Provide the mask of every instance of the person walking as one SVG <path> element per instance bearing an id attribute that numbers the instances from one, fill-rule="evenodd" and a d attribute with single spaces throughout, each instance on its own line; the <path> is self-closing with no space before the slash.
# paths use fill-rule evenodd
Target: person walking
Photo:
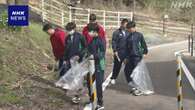
<path id="1" fill-rule="evenodd" d="M 113 86 L 116 82 L 116 80 L 120 71 L 122 64 L 126 56 L 126 40 L 129 32 L 126 30 L 126 26 L 128 22 L 128 19 L 124 19 L 121 21 L 121 25 L 120 28 L 113 32 L 112 41 L 112 48 L 114 55 L 114 63 L 111 79 L 111 84 L 113 84 Z"/>
<path id="2" fill-rule="evenodd" d="M 131 76 L 131 75 L 133 71 L 141 60 L 143 59 L 143 55 L 144 55 L 148 54 L 148 50 L 144 37 L 142 33 L 136 31 L 136 23 L 133 21 L 129 21 L 127 25 L 127 29 L 130 34 L 128 36 L 126 41 L 127 41 L 126 47 L 127 47 L 126 49 L 127 55 L 124 62 L 125 62 L 126 65 L 124 70 L 125 72 L 126 79 L 128 83 L 131 88 L 131 93 L 132 93 L 137 96 L 144 94 L 141 92 L 143 91 L 141 91 L 136 88 L 136 84 L 134 84 L 133 80 Z"/>
<path id="3" fill-rule="evenodd" d="M 88 26 L 89 33 L 92 38 L 92 40 L 90 44 L 89 42 L 88 49 L 89 53 L 92 55 L 93 55 L 95 62 L 95 74 L 96 82 L 97 98 L 97 108 L 96 106 L 95 110 L 104 110 L 103 99 L 103 91 L 102 86 L 104 79 L 105 62 L 105 44 L 103 40 L 102 40 L 98 34 L 99 30 L 99 29 L 98 25 L 93 23 L 89 23 Z"/>

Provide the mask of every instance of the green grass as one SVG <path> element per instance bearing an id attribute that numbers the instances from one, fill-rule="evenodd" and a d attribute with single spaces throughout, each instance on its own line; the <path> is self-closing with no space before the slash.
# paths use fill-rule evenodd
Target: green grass
<path id="1" fill-rule="evenodd" d="M 43 76 L 47 76 L 47 75 L 52 77 L 52 74 L 42 74 L 42 70 L 41 63 L 44 62 L 50 63 L 52 61 L 44 56 L 42 52 L 45 51 L 51 56 L 52 55 L 50 49 L 50 43 L 48 35 L 43 32 L 42 31 L 42 26 L 39 24 L 35 23 L 31 23 L 29 27 L 25 28 L 20 32 L 16 32 L 3 30 L 0 30 L 1 37 L 0 44 L 0 106 L 7 105 L 20 105 L 25 103 L 23 102 L 27 102 L 27 100 L 24 96 L 28 93 L 22 92 L 24 86 L 24 89 L 31 89 L 29 88 L 25 88 L 25 86 L 31 87 L 32 85 L 36 83 L 25 79 L 28 78 L 28 74 L 31 74 L 36 75 L 41 77 Z M 15 86 L 18 88 L 20 89 L 15 89 Z M 25 81 L 23 83 L 23 80 L 27 80 Z M 39 48 L 35 47 L 38 46 Z M 16 84 L 19 83 L 19 85 Z M 22 93 L 20 94 L 17 93 Z"/>
<path id="2" fill-rule="evenodd" d="M 10 90 L 7 88 L 3 86 L 0 86 L 0 97 L 1 101 L 0 99 L 0 105 L 16 104 L 18 105 L 24 103 L 21 97 L 19 96 L 14 92 L 11 91 L 13 90 Z"/>

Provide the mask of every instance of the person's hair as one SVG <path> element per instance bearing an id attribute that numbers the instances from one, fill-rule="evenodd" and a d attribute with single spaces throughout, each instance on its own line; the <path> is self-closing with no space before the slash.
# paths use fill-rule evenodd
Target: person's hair
<path id="1" fill-rule="evenodd" d="M 65 27 L 66 30 L 69 31 L 70 31 L 76 28 L 76 24 L 74 22 L 71 22 L 67 23 L 67 25 Z"/>
<path id="2" fill-rule="evenodd" d="M 137 27 L 136 26 L 136 23 L 133 21 L 129 21 L 127 24 L 126 28 L 128 29 L 133 28 Z"/>
<path id="3" fill-rule="evenodd" d="M 122 19 L 121 23 L 122 25 L 126 23 L 128 23 L 128 19 L 124 18 L 126 19 Z"/>
<path id="4" fill-rule="evenodd" d="M 42 29 L 43 31 L 47 32 L 49 29 L 53 29 L 53 26 L 50 24 L 45 24 Z"/>
<path id="5" fill-rule="evenodd" d="M 97 23 L 89 23 L 87 26 L 88 32 L 94 31 L 95 32 L 99 32 L 99 27 Z"/>
<path id="6" fill-rule="evenodd" d="M 92 22 L 95 22 L 96 20 L 96 15 L 94 14 L 90 14 L 90 18 L 88 19 Z"/>

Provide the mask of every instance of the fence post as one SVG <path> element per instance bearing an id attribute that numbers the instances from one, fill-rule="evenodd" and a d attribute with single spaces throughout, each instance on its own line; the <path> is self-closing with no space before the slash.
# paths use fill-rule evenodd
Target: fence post
<path id="1" fill-rule="evenodd" d="M 89 7 L 88 12 L 88 24 L 90 21 L 90 11 L 91 11 Z"/>
<path id="2" fill-rule="evenodd" d="M 188 51 L 190 54 L 191 50 L 191 35 L 188 35 Z"/>
<path id="3" fill-rule="evenodd" d="M 181 59 L 181 55 L 178 54 L 177 57 L 177 67 L 178 65 L 177 70 L 177 96 L 178 106 L 178 110 L 183 110 L 183 100 L 182 85 L 182 74 Z"/>
<path id="4" fill-rule="evenodd" d="M 69 22 L 73 21 L 72 20 L 72 7 L 70 5 L 69 10 Z"/>
<path id="5" fill-rule="evenodd" d="M 194 43 L 194 39 L 192 35 L 191 40 L 191 56 L 193 56 L 193 51 L 194 51 L 193 47 Z"/>
<path id="6" fill-rule="evenodd" d="M 166 25 L 168 21 L 169 16 L 168 15 L 164 15 L 163 20 L 163 33 L 166 38 L 167 36 L 166 27 L 167 29 Z"/>
<path id="7" fill-rule="evenodd" d="M 103 14 L 103 21 L 104 31 L 106 28 L 106 11 L 104 9 Z"/>
<path id="8" fill-rule="evenodd" d="M 44 7 L 44 0 L 41 0 L 41 6 L 42 14 L 41 12 L 42 16 L 42 22 L 45 22 L 45 18 Z"/>
<path id="9" fill-rule="evenodd" d="M 64 19 L 64 13 L 62 9 L 61 12 L 61 16 L 62 28 L 65 24 Z"/>
<path id="10" fill-rule="evenodd" d="M 118 27 L 120 27 L 120 12 L 116 13 L 118 14 Z"/>
<path id="11" fill-rule="evenodd" d="M 133 12 L 130 12 L 130 20 L 133 21 L 134 19 L 133 20 L 134 16 Z"/>

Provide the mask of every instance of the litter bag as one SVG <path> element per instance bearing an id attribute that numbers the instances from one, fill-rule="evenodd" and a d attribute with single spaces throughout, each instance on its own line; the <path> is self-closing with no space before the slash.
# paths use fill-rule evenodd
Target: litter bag
<path id="1" fill-rule="evenodd" d="M 67 73 L 63 76 L 55 83 L 57 87 L 62 87 L 64 89 L 71 90 L 75 91 L 73 90 L 78 90 L 82 88 L 83 88 L 83 84 L 84 76 L 89 72 L 93 72 L 95 71 L 93 65 L 94 67 L 94 63 L 93 60 L 89 60 L 89 58 L 86 59 L 82 61 L 84 62 L 79 63 L 73 59 L 72 61 L 71 59 L 71 67 Z"/>
<path id="2" fill-rule="evenodd" d="M 149 72 L 144 61 L 145 60 L 141 60 L 133 71 L 133 72 L 130 77 L 132 77 L 133 81 L 133 83 L 138 87 L 136 88 L 143 92 L 148 93 L 148 92 L 152 92 L 154 91 L 151 79 L 149 73 Z"/>

